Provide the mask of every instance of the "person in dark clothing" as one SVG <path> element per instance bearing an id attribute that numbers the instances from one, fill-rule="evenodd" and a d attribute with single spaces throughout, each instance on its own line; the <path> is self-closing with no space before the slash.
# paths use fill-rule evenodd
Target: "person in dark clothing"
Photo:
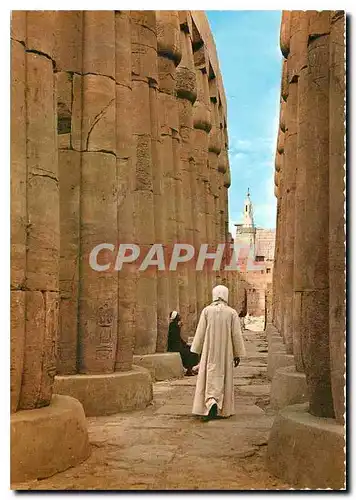
<path id="1" fill-rule="evenodd" d="M 241 311 L 239 314 L 240 321 L 242 330 L 244 330 L 245 326 L 245 315 L 246 315 L 244 311 Z"/>
<path id="2" fill-rule="evenodd" d="M 189 346 L 181 337 L 180 332 L 181 334 L 182 321 L 180 316 L 177 311 L 171 311 L 169 319 L 168 340 L 168 344 L 167 348 L 168 352 L 179 352 L 181 357 L 182 363 L 186 371 L 185 376 L 192 376 L 197 374 L 193 371 L 193 367 L 199 363 L 199 355 L 191 352 Z"/>

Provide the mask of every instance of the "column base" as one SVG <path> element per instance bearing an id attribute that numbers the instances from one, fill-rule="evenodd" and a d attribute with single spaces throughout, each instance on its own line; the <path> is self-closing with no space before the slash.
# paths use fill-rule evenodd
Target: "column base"
<path id="1" fill-rule="evenodd" d="M 282 339 L 282 337 L 276 328 L 270 323 L 268 324 L 267 325 L 265 331 L 268 341 L 272 338 L 278 338 Z"/>
<path id="2" fill-rule="evenodd" d="M 297 372 L 294 365 L 290 366 L 286 366 L 282 368 L 278 368 L 275 372 L 272 381 L 270 402 L 271 408 L 278 410 L 287 406 L 307 402 L 308 398 L 307 393 L 306 377 L 304 373 Z"/>
<path id="3" fill-rule="evenodd" d="M 308 404 L 287 406 L 277 415 L 270 433 L 267 452 L 267 467 L 277 477 L 298 488 L 323 489 L 329 488 L 334 489 L 345 489 L 345 473 L 344 430 L 342 425 L 336 423 L 334 419 L 315 417 L 308 413 Z"/>
<path id="4" fill-rule="evenodd" d="M 153 395 L 152 384 L 152 380 L 149 371 L 144 368 L 136 366 L 132 366 L 132 370 L 124 372 L 118 372 L 94 375 L 81 374 L 56 376 L 54 384 L 54 391 L 59 394 L 69 395 L 79 400 L 83 405 L 86 416 L 101 416 L 114 414 L 124 411 L 128 411 L 145 408 L 152 399 Z"/>
<path id="5" fill-rule="evenodd" d="M 134 364 L 140 366 L 149 370 L 153 381 L 160 381 L 180 378 L 184 376 L 184 371 L 180 354 L 175 352 L 170 352 L 168 353 L 160 353 L 141 355 L 134 355 L 133 360 Z"/>
<path id="6" fill-rule="evenodd" d="M 38 409 L 19 411 L 11 415 L 11 483 L 19 483 L 31 480 L 46 478 L 76 465 L 88 458 L 90 451 L 87 429 L 87 425 L 83 408 L 79 401 L 70 397 L 54 394 L 49 406 Z"/>
<path id="7" fill-rule="evenodd" d="M 288 354 L 281 350 L 276 351 L 268 353 L 267 374 L 268 379 L 272 380 L 277 369 L 293 365 L 294 367 L 294 357 L 292 354 Z"/>

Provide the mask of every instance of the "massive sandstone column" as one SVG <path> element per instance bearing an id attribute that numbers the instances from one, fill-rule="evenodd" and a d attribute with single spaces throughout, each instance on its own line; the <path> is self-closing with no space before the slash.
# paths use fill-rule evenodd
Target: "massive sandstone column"
<path id="1" fill-rule="evenodd" d="M 309 12 L 307 63 L 308 69 L 305 83 L 300 91 L 300 107 L 299 128 L 300 138 L 298 152 L 298 166 L 305 171 L 305 177 L 303 198 L 304 210 L 300 213 L 296 231 L 297 238 L 304 238 L 295 257 L 295 291 L 300 294 L 301 305 L 300 312 L 303 363 L 308 385 L 310 412 L 317 416 L 333 416 L 330 370 L 329 331 L 329 259 L 328 246 L 329 218 L 329 48 L 330 12 Z"/>
<path id="2" fill-rule="evenodd" d="M 289 90 L 288 80 L 287 61 L 285 58 L 283 61 L 281 87 L 281 100 L 284 109 L 283 116 L 283 120 L 284 130 L 282 130 L 282 125 L 280 125 L 280 129 L 278 137 L 278 143 L 277 147 L 278 151 L 282 156 L 281 160 L 281 173 L 279 181 L 279 188 L 281 201 L 280 202 L 281 209 L 280 210 L 280 254 L 281 256 L 279 268 L 279 280 L 280 298 L 279 302 L 280 316 L 280 327 L 282 336 L 285 339 L 284 321 L 283 320 L 285 309 L 285 297 L 284 288 L 286 284 L 285 276 L 286 274 L 286 203 L 287 199 L 285 186 L 286 182 L 285 175 L 285 161 L 284 146 L 287 129 L 286 114 Z"/>
<path id="3" fill-rule="evenodd" d="M 63 314 L 60 343 L 59 372 L 69 374 L 76 370 L 80 373 L 111 373 L 115 368 L 117 341 L 118 304 L 118 275 L 112 269 L 107 272 L 98 272 L 89 265 L 89 255 L 95 246 L 104 242 L 114 243 L 117 239 L 118 217 L 117 202 L 118 184 L 116 158 L 116 125 L 115 44 L 115 16 L 113 11 L 60 12 L 58 20 L 56 38 L 59 70 L 58 77 L 58 100 L 60 149 L 59 153 L 61 192 L 61 287 Z M 108 252 L 103 251 L 98 259 L 100 264 L 114 261 Z M 74 354 L 76 358 L 76 367 L 73 361 Z M 70 51 L 65 51 L 68 44 Z"/>
<path id="4" fill-rule="evenodd" d="M 304 12 L 292 11 L 290 18 L 290 47 L 287 62 L 288 96 L 286 104 L 285 114 L 284 155 L 285 160 L 283 164 L 284 172 L 284 181 L 283 188 L 285 195 L 285 214 L 284 253 L 284 276 L 285 284 L 283 288 L 284 298 L 283 329 L 287 354 L 293 354 L 293 290 L 294 268 L 294 228 L 295 206 L 295 196 L 297 161 L 297 124 L 298 102 L 298 80 L 300 68 L 300 61 L 299 56 L 304 33 L 301 29 L 302 21 L 300 18 L 304 16 Z"/>
<path id="5" fill-rule="evenodd" d="M 10 361 L 11 379 L 11 481 L 17 482 L 46 477 L 70 467 L 87 458 L 89 449 L 84 411 L 78 401 L 53 395 L 53 386 L 56 369 L 56 356 L 59 319 L 59 259 L 60 241 L 59 178 L 57 152 L 57 126 L 54 41 L 54 32 L 57 13 L 52 11 L 42 12 L 29 12 L 20 11 L 12 13 L 11 39 L 11 289 L 11 357 Z"/>
<path id="6" fill-rule="evenodd" d="M 133 105 L 132 82 L 131 26 L 131 19 L 130 12 L 124 11 L 115 11 L 115 23 L 116 45 L 115 49 L 116 109 L 116 133 L 116 157 L 118 189 L 118 215 L 117 242 L 122 243 L 134 242 L 135 237 L 134 220 L 134 200 L 135 180 L 133 139 L 132 128 L 132 113 Z M 136 300 L 138 273 L 135 264 L 131 265 L 125 264 L 119 273 L 118 318 L 118 338 L 116 356 L 115 370 L 119 371 L 131 370 L 132 362 L 135 334 L 136 308 Z M 155 99 L 150 99 L 151 104 Z M 151 110 L 151 121 L 153 115 Z"/>
<path id="7" fill-rule="evenodd" d="M 209 82 L 211 109 L 211 116 L 212 128 L 209 135 L 209 150 L 208 157 L 209 179 L 209 191 L 208 195 L 209 209 L 209 216 L 208 241 L 213 251 L 215 251 L 219 242 L 218 224 L 220 220 L 219 215 L 219 174 L 218 169 L 219 161 L 219 157 L 222 147 L 222 132 L 220 126 L 220 120 L 218 107 L 219 103 L 218 81 L 215 75 Z M 208 287 L 210 291 L 215 286 L 219 272 L 213 270 L 211 265 L 209 271 Z"/>
<path id="8" fill-rule="evenodd" d="M 345 355 L 345 221 L 345 200 L 344 196 L 345 184 L 345 137 L 344 133 L 345 115 L 345 51 L 344 42 L 345 16 L 343 11 L 333 11 L 331 15 L 330 50 L 329 57 L 330 72 L 329 91 L 329 242 L 329 331 L 331 378 L 334 412 L 338 422 L 343 423 L 344 419 Z"/>
<path id="9" fill-rule="evenodd" d="M 209 134 L 211 127 L 210 100 L 208 78 L 209 64 L 205 46 L 202 41 L 197 39 L 193 42 L 197 44 L 203 44 L 194 53 L 197 84 L 197 98 L 193 107 L 194 126 L 193 141 L 194 155 L 196 174 L 196 194 L 193 212 L 196 220 L 198 238 L 196 247 L 198 252 L 201 244 L 207 244 L 207 221 L 206 206 L 208 194 L 207 186 L 209 178 L 208 173 L 208 158 Z M 199 314 L 207 303 L 208 283 L 207 278 L 208 274 L 207 267 L 205 263 L 203 269 L 197 272 L 197 305 Z"/>
<path id="10" fill-rule="evenodd" d="M 176 97 L 176 68 L 182 57 L 180 34 L 180 25 L 177 11 L 157 11 L 158 73 L 159 93 L 160 147 L 162 171 L 162 202 L 158 216 L 164 220 L 164 240 L 167 258 L 166 266 L 168 267 L 173 246 L 182 237 L 183 227 L 181 208 L 182 180 L 180 162 L 179 124 L 178 103 Z M 169 312 L 173 310 L 179 310 L 185 320 L 187 313 L 187 283 L 183 273 L 178 277 L 179 271 L 172 270 L 165 273 L 168 287 L 164 288 L 167 295 L 166 324 Z M 165 339 L 167 334 L 162 332 L 161 345 L 157 344 L 158 349 L 162 351 L 166 343 Z"/>
<path id="11" fill-rule="evenodd" d="M 11 38 L 12 75 L 11 122 L 11 271 L 11 411 L 39 408 L 50 404 L 55 373 L 56 340 L 58 333 L 59 285 L 58 281 L 59 261 L 59 196 L 56 125 L 55 82 L 53 67 L 53 52 L 54 46 L 53 29 L 56 18 L 56 12 L 16 12 L 13 17 Z"/>
<path id="12" fill-rule="evenodd" d="M 135 185 L 134 197 L 135 201 L 135 242 L 141 247 L 141 254 L 146 255 L 150 247 L 154 242 L 155 231 L 154 224 L 153 169 L 152 142 L 151 144 L 152 134 L 150 114 L 150 98 L 156 98 L 155 94 L 150 93 L 150 87 L 158 84 L 156 11 L 131 11 L 132 66 L 133 128 L 134 145 Z M 135 353 L 140 354 L 154 353 L 156 349 L 157 335 L 157 301 L 156 268 L 149 268 L 145 271 L 139 272 L 137 285 L 136 306 L 136 328 Z"/>
<path id="13" fill-rule="evenodd" d="M 79 373 L 112 373 L 115 368 L 117 341 L 118 299 L 118 275 L 111 270 L 104 272 L 95 271 L 89 266 L 88 257 L 94 247 L 103 242 L 115 242 L 117 237 L 117 191 L 115 102 L 116 98 L 115 75 L 115 16 L 113 11 L 85 11 L 84 15 L 82 76 L 74 75 L 73 127 L 72 131 L 73 149 L 81 152 L 80 207 L 80 284 L 79 307 Z"/>
<path id="14" fill-rule="evenodd" d="M 193 156 L 193 146 L 192 142 L 193 138 L 193 105 L 197 97 L 196 84 L 196 79 L 192 43 L 192 20 L 189 11 L 180 11 L 180 32 L 182 56 L 180 63 L 177 68 L 176 77 L 176 91 L 178 100 L 179 122 L 181 143 L 180 154 L 180 160 L 182 176 L 182 195 L 184 198 L 182 201 L 182 217 L 184 230 L 181 243 L 186 243 L 194 247 L 193 207 L 195 200 L 193 196 L 193 191 L 191 183 Z M 196 327 L 197 315 L 196 276 L 194 267 L 195 258 L 186 267 L 187 271 L 188 305 L 187 316 L 182 320 L 186 323 L 182 332 L 191 335 Z"/>

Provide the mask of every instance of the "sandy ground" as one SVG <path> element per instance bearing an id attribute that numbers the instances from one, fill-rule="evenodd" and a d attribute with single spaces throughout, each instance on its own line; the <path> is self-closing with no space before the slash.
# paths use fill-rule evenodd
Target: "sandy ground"
<path id="1" fill-rule="evenodd" d="M 236 415 L 231 418 L 204 422 L 190 414 L 197 377 L 186 377 L 180 380 L 160 382 L 154 385 L 154 400 L 145 410 L 119 414 L 108 417 L 96 417 L 88 418 L 89 435 L 92 448 L 91 456 L 82 464 L 46 479 L 18 485 L 12 485 L 13 489 L 48 490 L 242 490 L 290 489 L 287 485 L 267 472 L 265 465 L 265 458 L 268 435 L 273 422 L 273 412 L 268 408 L 270 384 L 266 377 L 267 351 L 267 342 L 263 331 L 245 330 L 244 335 L 246 342 L 247 356 L 234 371 Z"/>

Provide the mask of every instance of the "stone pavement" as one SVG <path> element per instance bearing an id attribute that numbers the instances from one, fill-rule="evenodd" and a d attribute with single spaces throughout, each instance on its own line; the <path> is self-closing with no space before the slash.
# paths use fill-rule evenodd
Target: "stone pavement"
<path id="1" fill-rule="evenodd" d="M 241 490 L 290 489 L 287 485 L 268 473 L 265 467 L 265 456 L 268 434 L 273 422 L 273 412 L 268 408 L 270 385 L 266 377 L 267 344 L 264 332 L 244 330 L 248 355 L 234 371 L 236 415 L 230 418 L 205 422 L 191 415 L 191 410 L 196 377 L 154 383 L 154 398 L 152 404 L 142 411 L 123 413 L 107 417 L 96 417 L 88 418 L 89 434 L 92 450 L 91 456 L 84 463 L 47 479 L 11 486 L 17 489 L 46 490 L 202 490 L 212 489 Z"/>

